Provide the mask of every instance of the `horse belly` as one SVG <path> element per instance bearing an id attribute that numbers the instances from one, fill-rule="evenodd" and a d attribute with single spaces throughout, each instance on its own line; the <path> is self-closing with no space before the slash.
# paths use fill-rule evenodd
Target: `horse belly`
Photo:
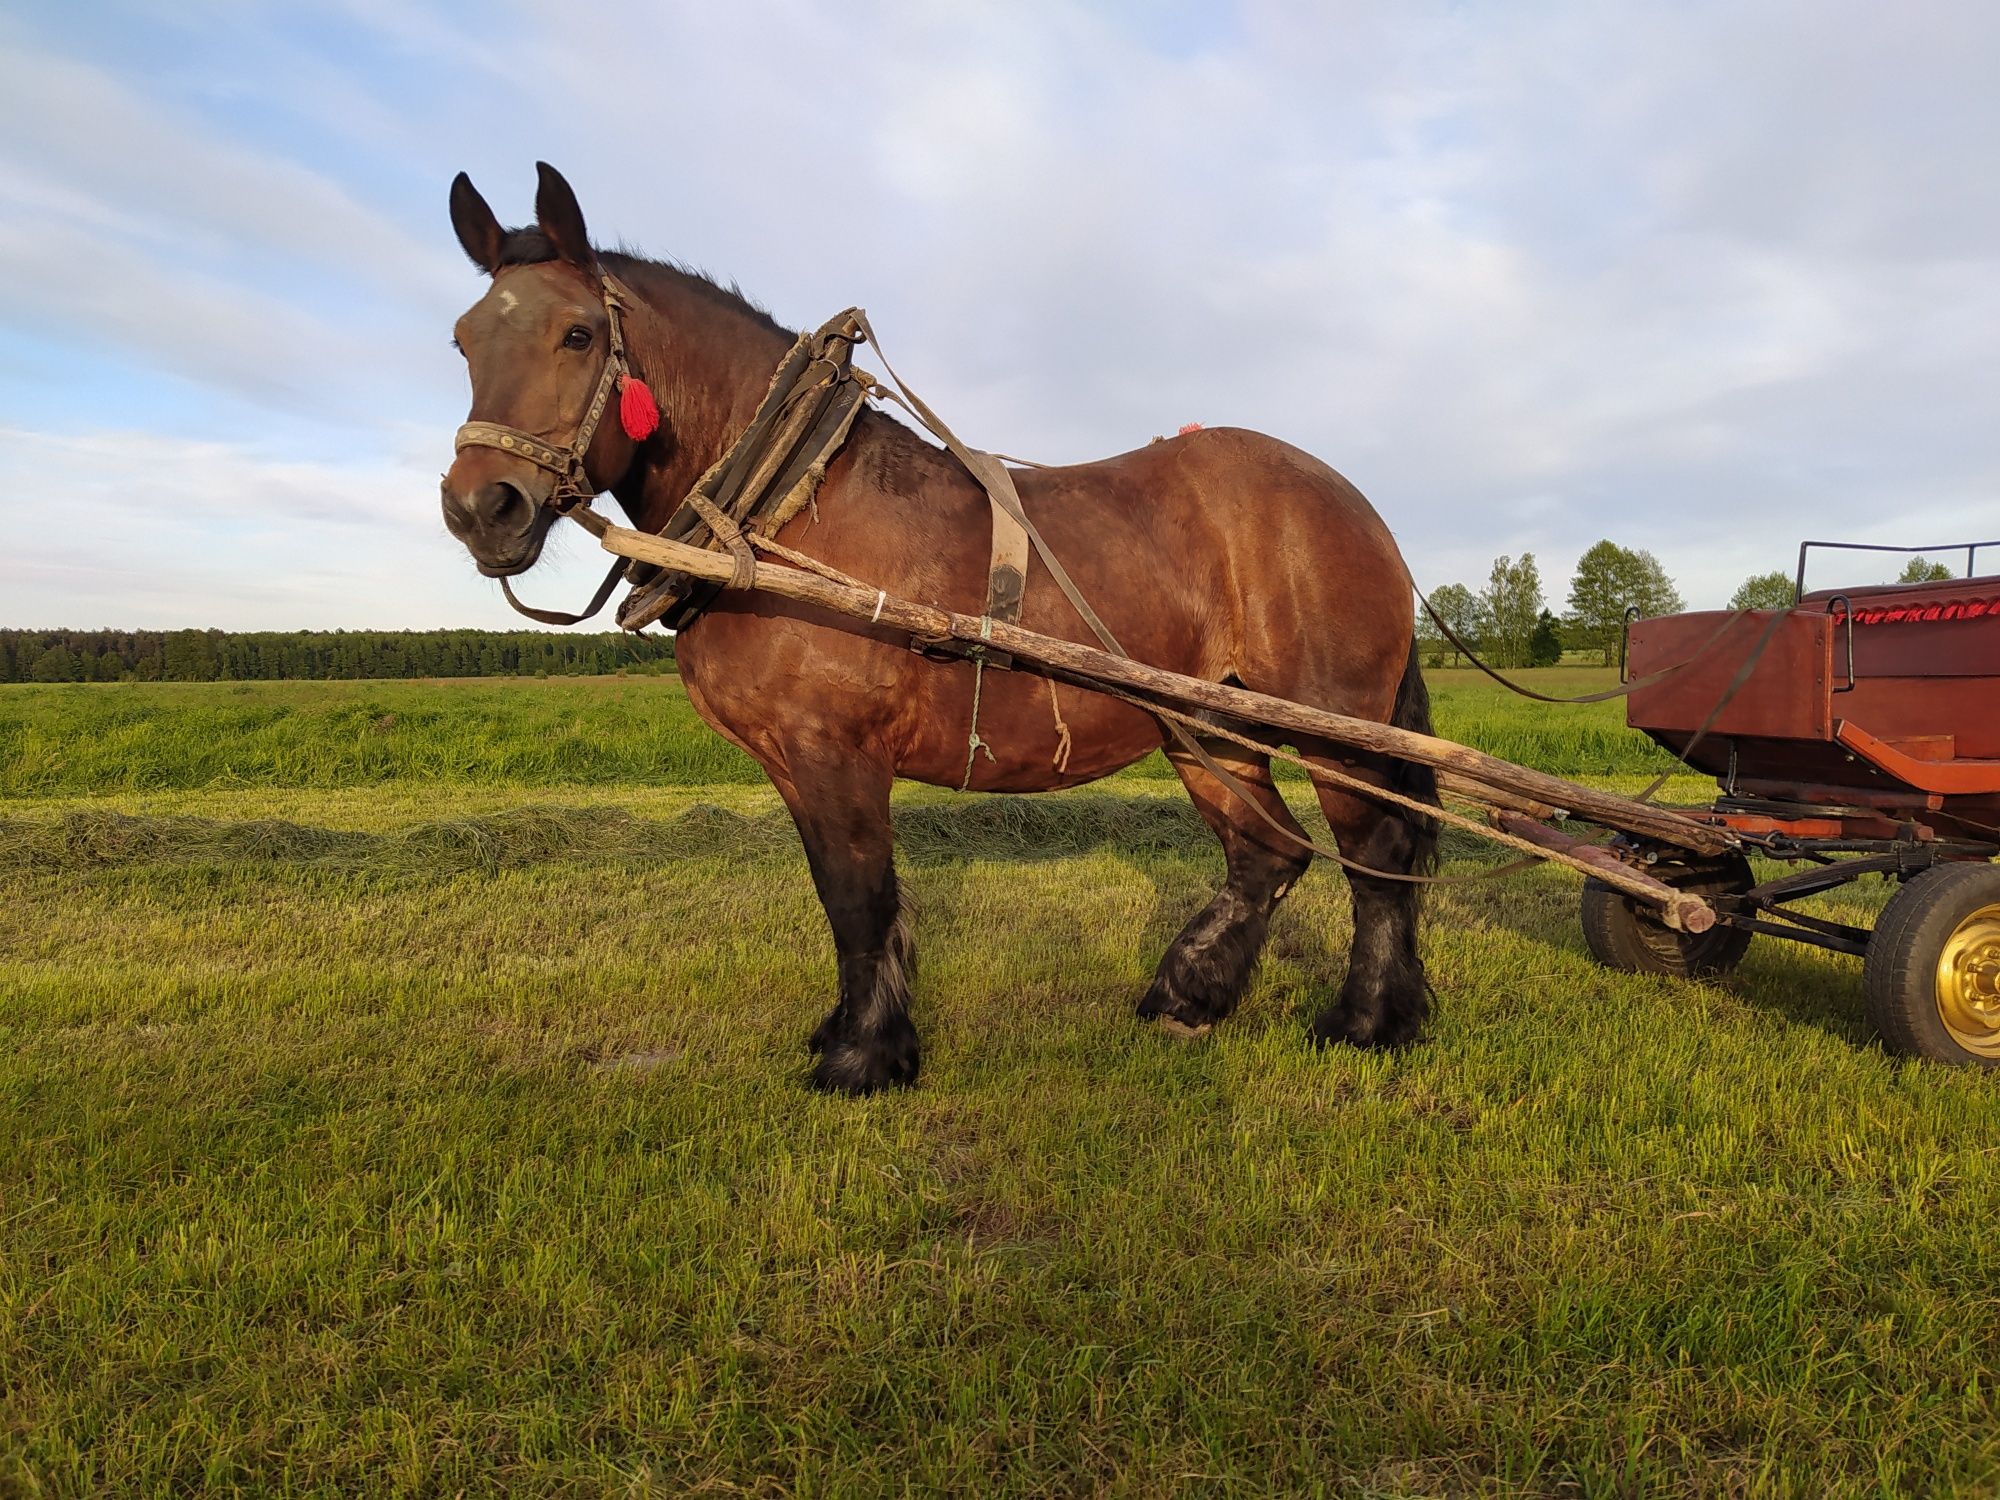
<path id="1" fill-rule="evenodd" d="M 1041 792 L 1086 784 L 1134 764 L 1161 744 L 1161 733 L 1149 715 L 1117 700 L 1021 672 L 991 668 L 979 673 L 969 661 L 919 663 L 931 676 L 922 689 L 923 705 L 897 763 L 898 776 L 935 785 L 998 792 Z"/>

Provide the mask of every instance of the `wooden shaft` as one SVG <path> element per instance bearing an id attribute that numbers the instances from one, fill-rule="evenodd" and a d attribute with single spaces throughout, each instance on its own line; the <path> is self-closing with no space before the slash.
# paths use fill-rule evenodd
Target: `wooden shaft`
<path id="1" fill-rule="evenodd" d="M 1496 809 L 1489 817 L 1495 828 L 1566 857 L 1567 862 L 1583 865 L 1600 880 L 1659 907 L 1668 925 L 1694 934 L 1712 929 L 1717 919 L 1715 911 L 1702 899 L 1676 890 L 1632 867 L 1604 848 L 1572 836 L 1522 813 Z"/>
<path id="2" fill-rule="evenodd" d="M 1561 810 L 1552 805 L 1500 788 L 1496 788 L 1447 770 L 1441 770 L 1436 773 L 1439 790 L 1443 795 L 1492 807 L 1525 814 L 1539 822 L 1550 822 L 1556 820 Z"/>
<path id="3" fill-rule="evenodd" d="M 1256 726 L 1281 729 L 1363 750 L 1397 756 L 1453 775 L 1452 787 L 1477 800 L 1482 786 L 1509 795 L 1491 801 L 1532 800 L 1585 821 L 1702 854 L 1719 854 L 1735 845 L 1731 834 L 1673 812 L 1522 767 L 1448 740 L 1156 668 L 1094 648 L 992 620 L 983 634 L 980 619 L 841 583 L 796 568 L 759 563 L 752 588 L 929 639 L 980 646 L 1044 668 L 1082 674 L 1185 707 L 1220 713 Z M 601 535 L 602 546 L 615 553 L 727 585 L 735 562 L 720 554 L 610 524 Z"/>

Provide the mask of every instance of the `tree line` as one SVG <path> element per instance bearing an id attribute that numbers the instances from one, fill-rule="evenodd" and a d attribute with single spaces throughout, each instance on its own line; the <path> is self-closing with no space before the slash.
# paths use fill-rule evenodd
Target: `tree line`
<path id="1" fill-rule="evenodd" d="M 50 631 L 0 629 L 0 682 L 183 681 L 578 675 L 675 670 L 671 637 L 614 632 L 586 634 L 481 630 L 227 632 L 219 630 L 139 631 Z M 1568 591 L 1568 609 L 1559 617 L 1548 607 L 1535 554 L 1497 557 L 1483 589 L 1448 583 L 1429 594 L 1431 605 L 1464 643 L 1495 666 L 1553 665 L 1567 652 L 1594 652 L 1607 665 L 1615 661 L 1628 609 L 1649 617 L 1684 608 L 1679 591 L 1653 554 L 1600 539 L 1579 558 Z M 1781 608 L 1793 604 L 1793 577 L 1776 570 L 1747 578 L 1731 598 L 1729 608 Z M 1417 629 L 1423 658 L 1431 666 L 1459 660 L 1462 654 L 1421 610 Z M 1896 581 L 1917 584 L 1953 577 L 1948 566 L 1914 557 Z"/>
<path id="2" fill-rule="evenodd" d="M 1548 607 L 1535 554 L 1495 558 L 1486 586 L 1477 590 L 1460 583 L 1445 584 L 1429 594 L 1431 607 L 1455 636 L 1494 667 L 1555 665 L 1567 651 L 1594 653 L 1606 666 L 1615 662 L 1628 616 L 1650 617 L 1684 610 L 1683 597 L 1656 557 L 1647 550 L 1622 547 L 1606 539 L 1593 544 L 1578 560 L 1569 586 L 1566 611 L 1559 617 Z M 1794 578 L 1773 570 L 1747 578 L 1730 600 L 1730 609 L 1777 609 L 1794 603 Z M 1418 611 L 1419 650 L 1428 666 L 1460 661 L 1463 653 L 1426 613 Z M 1921 583 L 1952 578 L 1950 567 L 1920 557 L 1911 559 L 1895 582 Z"/>
<path id="3" fill-rule="evenodd" d="M 0 682 L 181 681 L 451 677 L 671 672 L 675 667 L 671 639 L 656 635 L 636 637 L 628 633 L 564 634 L 534 631 L 493 632 L 476 630 L 227 632 L 218 630 L 138 631 L 50 631 L 0 629 Z"/>

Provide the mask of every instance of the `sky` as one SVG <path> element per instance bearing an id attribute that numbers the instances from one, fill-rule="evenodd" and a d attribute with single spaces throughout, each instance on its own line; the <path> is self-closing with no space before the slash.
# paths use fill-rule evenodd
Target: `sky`
<path id="1" fill-rule="evenodd" d="M 1191 421 L 1257 427 L 1313 451 L 1357 483 L 1392 526 L 1421 585 L 1483 581 L 1493 556 L 1533 551 L 1558 609 L 1574 559 L 1600 536 L 1657 554 L 1692 606 L 1718 606 L 1748 573 L 1790 568 L 1803 536 L 1920 544 L 2000 536 L 2000 7 L 1983 0 L 1309 4 L 1065 3 L 492 3 L 8 0 L 0 38 L 0 625 L 91 628 L 513 628 L 523 624 L 440 525 L 436 484 L 469 399 L 450 324 L 484 289 L 448 227 L 448 182 L 464 168 L 508 224 L 531 219 L 535 160 L 551 160 L 575 186 L 595 237 L 711 269 L 799 328 L 863 304 L 902 371 L 969 443 L 1053 463 L 1115 454 Z M 600 571 L 580 532 L 520 582 L 524 598 L 574 608 Z M 1895 564 L 1829 563 L 1826 581 L 1862 582 Z"/>

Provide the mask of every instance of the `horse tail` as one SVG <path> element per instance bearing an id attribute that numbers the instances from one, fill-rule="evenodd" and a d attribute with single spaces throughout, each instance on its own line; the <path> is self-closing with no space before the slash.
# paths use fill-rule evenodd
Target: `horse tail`
<path id="1" fill-rule="evenodd" d="M 1389 722 L 1395 727 L 1428 735 L 1433 732 L 1428 691 L 1418 656 L 1417 643 L 1413 640 Z M 1391 758 L 1389 774 L 1390 790 L 1435 807 L 1440 803 L 1435 769 L 1407 759 Z M 1403 809 L 1398 810 L 1413 843 L 1412 873 L 1427 874 L 1435 869 L 1438 861 L 1439 822 L 1436 818 Z"/>

